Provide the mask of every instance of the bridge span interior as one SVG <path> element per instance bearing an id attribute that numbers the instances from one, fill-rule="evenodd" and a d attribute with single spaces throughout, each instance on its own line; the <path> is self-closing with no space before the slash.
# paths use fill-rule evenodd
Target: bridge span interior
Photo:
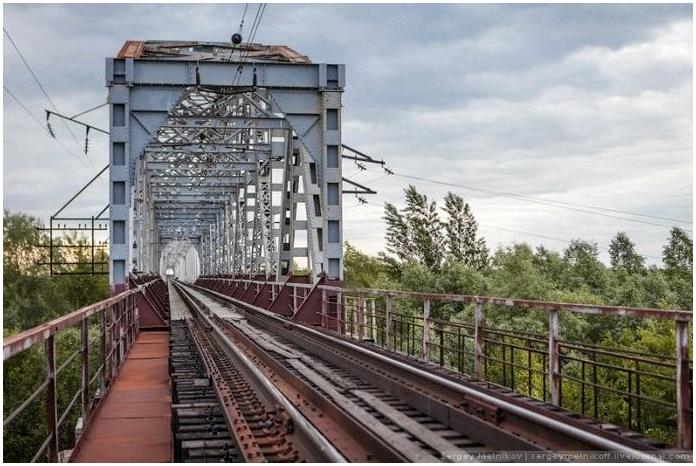
<path id="1" fill-rule="evenodd" d="M 129 272 L 166 274 L 170 244 L 185 241 L 195 249 L 199 264 L 194 266 L 194 253 L 182 265 L 188 278 L 202 274 L 229 273 L 259 275 L 280 279 L 298 269 L 307 270 L 313 282 L 320 276 L 342 279 L 341 146 L 341 96 L 344 86 L 344 65 L 316 63 L 285 46 L 171 41 L 126 42 L 117 57 L 106 60 L 106 74 L 110 97 L 110 201 L 111 233 L 109 270 L 113 290 L 124 290 Z"/>

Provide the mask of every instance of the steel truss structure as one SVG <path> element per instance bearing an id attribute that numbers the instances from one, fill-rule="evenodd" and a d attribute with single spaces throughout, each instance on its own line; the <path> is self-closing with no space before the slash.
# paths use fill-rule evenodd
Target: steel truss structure
<path id="1" fill-rule="evenodd" d="M 344 65 L 311 64 L 308 59 L 285 47 L 245 46 L 257 50 L 256 55 L 242 56 L 227 44 L 146 42 L 129 42 L 117 58 L 107 58 L 107 84 L 110 89 L 111 187 L 111 223 L 110 276 L 115 289 L 124 284 L 129 270 L 161 274 L 162 254 L 169 243 L 190 244 L 197 249 L 202 274 L 248 274 L 280 279 L 299 269 L 307 269 L 314 282 L 321 275 L 342 279 L 341 150 L 340 117 Z"/>

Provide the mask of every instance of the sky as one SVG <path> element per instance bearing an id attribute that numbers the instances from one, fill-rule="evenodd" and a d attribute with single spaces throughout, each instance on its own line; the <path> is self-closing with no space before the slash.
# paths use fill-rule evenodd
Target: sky
<path id="1" fill-rule="evenodd" d="M 344 240 L 373 255 L 384 248 L 383 202 L 403 205 L 403 190 L 410 182 L 440 204 L 448 190 L 460 195 L 470 204 L 490 249 L 522 242 L 562 250 L 573 237 L 592 240 L 605 249 L 616 232 L 625 230 L 649 263 L 658 263 L 671 226 L 693 229 L 691 224 L 613 212 L 620 211 L 691 221 L 693 201 L 692 168 L 693 139 L 692 12 L 691 5 L 316 5 L 269 4 L 254 41 L 288 45 L 318 62 L 346 64 L 342 142 L 383 160 L 397 175 L 387 176 L 375 165 L 362 172 L 351 161 L 344 161 L 344 176 L 379 191 L 362 206 L 353 195 L 344 195 Z M 4 25 L 60 112 L 72 115 L 106 102 L 104 57 L 116 55 L 125 39 L 152 39 L 226 41 L 238 29 L 244 5 L 131 4 L 117 5 L 3 5 Z M 58 139 L 51 139 L 42 124 L 47 100 L 4 35 L 3 50 L 3 208 L 27 212 L 45 219 L 108 162 L 107 138 L 92 133 L 88 158 L 83 153 L 83 130 L 52 124 Z M 106 179 L 96 182 L 70 213 L 77 215 L 95 215 L 109 202 Z M 105 129 L 109 124 L 105 107 L 80 118 Z M 257 5 L 251 5 L 242 34 L 250 27 Z M 527 202 L 500 192 L 531 197 L 545 202 Z M 446 186 L 403 176 L 422 177 L 451 184 Z M 590 213 L 579 204 L 611 209 Z M 547 202 L 572 203 L 572 208 L 556 208 Z M 35 121 L 7 92 L 20 99 Z"/>

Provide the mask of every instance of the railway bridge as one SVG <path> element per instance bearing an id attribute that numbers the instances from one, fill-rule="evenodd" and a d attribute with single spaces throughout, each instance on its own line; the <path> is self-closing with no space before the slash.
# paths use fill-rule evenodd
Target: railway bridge
<path id="1" fill-rule="evenodd" d="M 317 64 L 288 47 L 251 44 L 156 41 L 129 41 L 106 65 L 110 115 L 109 214 L 108 265 L 112 297 L 4 340 L 4 361 L 40 354 L 46 371 L 21 404 L 4 413 L 5 430 L 37 403 L 43 416 L 34 420 L 45 435 L 26 461 L 116 462 L 301 461 L 317 462 L 562 461 L 690 461 L 692 450 L 692 362 L 689 354 L 692 313 L 687 311 L 600 306 L 479 296 L 432 294 L 397 290 L 355 289 L 343 287 L 341 195 L 370 190 L 342 176 L 343 158 L 378 162 L 341 142 L 341 97 L 346 80 L 342 64 Z M 563 321 L 570 313 L 631 322 L 652 319 L 670 323 L 676 334 L 672 355 L 659 355 L 568 340 Z M 545 333 L 495 326 L 493 316 L 527 314 L 546 322 Z M 77 367 L 79 385 L 67 400 L 58 395 L 61 378 Z M 61 335 L 78 334 L 76 346 L 61 346 Z"/>

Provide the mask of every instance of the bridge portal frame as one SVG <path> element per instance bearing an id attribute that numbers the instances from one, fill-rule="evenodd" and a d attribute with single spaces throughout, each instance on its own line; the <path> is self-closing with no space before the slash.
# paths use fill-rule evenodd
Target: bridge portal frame
<path id="1" fill-rule="evenodd" d="M 345 83 L 345 65 L 331 64 L 257 62 L 242 66 L 237 62 L 203 62 L 184 59 L 140 58 L 106 58 L 106 82 L 110 96 L 110 148 L 110 250 L 109 269 L 110 283 L 113 293 L 124 289 L 130 269 L 158 274 L 162 247 L 173 238 L 160 234 L 153 212 L 152 195 L 142 177 L 141 155 L 171 110 L 189 86 L 231 86 L 234 78 L 236 88 L 266 88 L 316 168 L 316 193 L 304 192 L 307 221 L 297 221 L 292 214 L 290 226 L 290 247 L 288 251 L 280 238 L 278 261 L 289 265 L 286 271 L 292 272 L 295 257 L 305 257 L 314 282 L 323 273 L 331 278 L 342 279 L 343 271 L 342 251 L 341 160 L 341 96 Z M 224 273 L 235 258 L 230 256 L 231 247 L 213 247 L 213 233 L 222 238 L 229 229 L 230 219 L 226 213 L 239 208 L 238 203 L 222 209 L 209 226 L 207 233 L 191 239 L 198 248 L 202 269 L 207 273 Z M 297 229 L 307 229 L 307 248 L 294 248 L 294 234 Z M 310 199 L 319 195 L 320 215 L 309 214 L 314 208 Z M 295 207 L 297 194 L 285 193 L 292 198 Z M 252 181 L 249 187 L 265 181 L 261 179 Z M 310 172 L 299 175 L 306 179 Z M 279 266 L 276 280 L 281 278 Z M 225 238 L 225 246 L 232 240 Z"/>

